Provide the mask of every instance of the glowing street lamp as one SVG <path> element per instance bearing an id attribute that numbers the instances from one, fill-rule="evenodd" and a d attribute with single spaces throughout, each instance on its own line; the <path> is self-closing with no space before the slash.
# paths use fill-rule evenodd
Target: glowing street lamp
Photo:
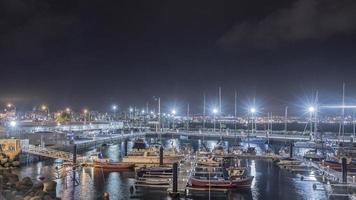
<path id="1" fill-rule="evenodd" d="M 176 114 L 176 110 L 174 108 L 171 112 L 172 115 L 175 115 Z"/>
<path id="2" fill-rule="evenodd" d="M 17 123 L 16 121 L 10 121 L 10 126 L 12 127 L 16 127 Z"/>
<path id="3" fill-rule="evenodd" d="M 65 109 L 67 113 L 70 113 L 71 111 L 72 110 L 68 107 Z"/>
<path id="4" fill-rule="evenodd" d="M 10 103 L 8 103 L 7 106 L 8 108 L 12 108 L 10 107 L 14 106 Z"/>
<path id="5" fill-rule="evenodd" d="M 256 109 L 257 108 L 254 107 L 250 108 L 250 112 L 251 114 L 255 114 L 256 113 Z"/>
<path id="6" fill-rule="evenodd" d="M 314 113 L 316 110 L 314 106 L 310 106 L 308 109 L 308 110 L 310 113 Z"/>

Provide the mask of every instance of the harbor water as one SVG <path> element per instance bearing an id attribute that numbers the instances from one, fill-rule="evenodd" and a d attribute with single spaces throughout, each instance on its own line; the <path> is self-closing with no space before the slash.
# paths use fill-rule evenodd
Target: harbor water
<path id="1" fill-rule="evenodd" d="M 59 174 L 56 166 L 60 166 L 60 164 L 50 160 L 48 160 L 24 166 L 16 171 L 22 177 L 28 176 L 37 179 L 40 177 L 45 177 L 45 179 L 57 181 L 57 196 L 63 199 L 101 199 L 104 192 L 110 193 L 110 199 L 141 199 L 160 200 L 171 199 L 165 190 L 153 189 L 148 189 L 134 190 L 132 187 L 135 181 L 135 175 L 134 171 L 117 172 L 110 172 L 88 167 L 77 169 L 75 175 L 75 179 L 73 179 L 73 172 L 71 168 L 67 168 L 66 176 Z M 327 199 L 326 193 L 323 189 L 317 190 L 313 190 L 313 186 L 315 178 L 313 174 L 309 174 L 308 180 L 301 180 L 300 176 L 281 169 L 271 161 L 265 160 L 241 160 L 241 164 L 248 167 L 249 174 L 255 177 L 250 190 L 244 191 L 235 191 L 224 194 L 217 194 L 207 191 L 200 195 L 188 197 L 181 197 L 181 199 L 213 199 L 254 200 L 260 199 L 262 200 L 269 199 L 286 199 L 290 200 L 311 199 Z M 182 138 L 163 138 L 162 141 L 166 147 L 173 145 L 178 148 L 183 145 L 188 145 L 196 149 L 200 147 L 203 143 L 210 149 L 214 147 L 218 142 L 218 140 L 206 140 Z M 106 157 L 119 162 L 124 155 L 124 142 L 119 142 L 104 147 L 96 148 L 83 153 L 89 155 L 95 153 L 101 153 Z M 266 149 L 266 144 L 250 144 L 255 147 L 259 153 Z M 236 144 L 234 140 L 225 140 L 224 143 L 226 147 Z M 145 137 L 146 143 L 151 143 L 155 142 L 155 138 Z M 272 147 L 277 153 L 280 146 L 272 145 Z M 128 146 L 129 151 L 132 147 L 133 141 L 129 141 Z M 295 152 L 301 153 L 301 149 Z"/>

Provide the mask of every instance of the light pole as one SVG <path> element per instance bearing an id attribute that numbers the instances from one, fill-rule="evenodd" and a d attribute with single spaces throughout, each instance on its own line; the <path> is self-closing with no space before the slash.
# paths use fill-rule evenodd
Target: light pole
<path id="1" fill-rule="evenodd" d="M 132 119 L 132 115 L 133 109 L 131 106 L 129 109 L 130 117 L 130 119 Z"/>
<path id="2" fill-rule="evenodd" d="M 88 123 L 87 122 L 87 118 L 88 110 L 86 109 L 83 110 L 84 116 L 84 124 Z M 89 118 L 90 120 L 90 117 Z"/>
<path id="3" fill-rule="evenodd" d="M 216 129 L 216 114 L 218 113 L 218 109 L 216 108 L 215 108 L 212 110 L 213 114 L 213 125 L 214 123 L 213 128 L 214 126 L 213 131 L 214 133 Z"/>
<path id="4" fill-rule="evenodd" d="M 255 121 L 254 116 L 256 112 L 256 108 L 255 107 L 251 107 L 249 111 L 251 115 L 251 125 L 252 123 L 251 130 L 251 134 L 255 133 L 254 132 L 254 125 Z M 247 140 L 248 138 L 248 147 L 250 147 L 250 143 L 249 139 L 250 135 L 249 136 L 249 131 L 247 131 L 248 133 Z"/>
<path id="5" fill-rule="evenodd" d="M 310 124 L 310 136 L 311 138 L 309 139 L 313 139 L 314 135 L 313 137 L 313 122 L 312 117 L 313 119 L 313 115 L 316 111 L 316 108 L 314 106 L 310 106 L 308 109 L 310 116 L 310 120 L 309 118 Z"/>
<path id="6" fill-rule="evenodd" d="M 114 113 L 114 118 L 116 119 L 117 118 L 116 115 L 117 107 L 118 109 L 117 105 L 112 105 L 112 109 Z"/>
<path id="7" fill-rule="evenodd" d="M 47 117 L 49 117 L 49 107 L 45 105 L 42 105 L 41 108 L 41 110 L 47 113 Z"/>
<path id="8" fill-rule="evenodd" d="M 173 121 L 172 129 L 174 130 L 175 128 L 175 119 L 176 111 L 174 108 L 171 112 Z"/>

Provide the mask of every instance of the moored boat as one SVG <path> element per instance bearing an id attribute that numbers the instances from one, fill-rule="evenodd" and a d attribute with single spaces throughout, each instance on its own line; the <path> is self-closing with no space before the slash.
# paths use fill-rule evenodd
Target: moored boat
<path id="1" fill-rule="evenodd" d="M 109 161 L 103 162 L 97 161 L 93 161 L 93 166 L 94 168 L 98 168 L 108 170 L 116 170 L 116 171 L 132 169 L 135 165 L 133 164 L 128 163 L 116 162 Z"/>
<path id="2" fill-rule="evenodd" d="M 249 177 L 244 177 L 233 179 L 228 179 L 209 177 L 211 178 L 201 177 L 191 177 L 190 182 L 192 187 L 199 187 L 206 188 L 210 187 L 215 188 L 220 188 L 239 189 L 246 189 L 250 188 L 254 177 L 252 176 L 247 176 Z"/>

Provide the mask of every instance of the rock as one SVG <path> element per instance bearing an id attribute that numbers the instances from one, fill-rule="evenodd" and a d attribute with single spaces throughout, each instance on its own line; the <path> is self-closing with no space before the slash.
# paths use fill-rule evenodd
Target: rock
<path id="1" fill-rule="evenodd" d="M 11 184 L 12 186 L 12 184 L 15 185 L 19 180 L 18 176 L 15 174 L 6 172 L 6 173 L 3 174 L 4 177 L 7 178 L 7 182 Z"/>
<path id="2" fill-rule="evenodd" d="M 44 183 L 44 191 L 49 192 L 47 193 L 54 194 L 55 196 L 56 192 L 56 189 L 57 183 L 54 181 L 48 181 Z"/>
<path id="3" fill-rule="evenodd" d="M 41 181 L 40 183 L 35 184 L 32 189 L 34 191 L 40 191 L 38 190 L 43 191 L 44 187 L 44 185 Z"/>
<path id="4" fill-rule="evenodd" d="M 4 165 L 4 164 L 8 162 L 8 158 L 4 158 L 0 160 L 0 163 Z"/>
<path id="5" fill-rule="evenodd" d="M 3 165 L 5 168 L 9 168 L 11 165 L 12 164 L 8 162 Z"/>
<path id="6" fill-rule="evenodd" d="M 36 197 L 31 197 L 30 200 L 42 200 L 42 198 L 38 196 L 34 196 Z"/>
<path id="7" fill-rule="evenodd" d="M 44 200 L 53 200 L 53 198 L 48 194 L 45 195 L 41 198 Z"/>
<path id="8" fill-rule="evenodd" d="M 24 197 L 20 195 L 16 195 L 14 200 L 23 200 L 24 198 Z"/>
<path id="9" fill-rule="evenodd" d="M 26 196 L 25 195 L 24 200 L 29 200 L 33 197 L 31 196 Z"/>
<path id="10" fill-rule="evenodd" d="M 17 167 L 21 166 L 20 165 L 20 162 L 18 161 L 13 161 L 12 164 L 12 166 Z"/>
<path id="11" fill-rule="evenodd" d="M 24 177 L 22 180 L 23 184 L 27 186 L 32 187 L 33 185 L 33 183 L 30 177 Z"/>

